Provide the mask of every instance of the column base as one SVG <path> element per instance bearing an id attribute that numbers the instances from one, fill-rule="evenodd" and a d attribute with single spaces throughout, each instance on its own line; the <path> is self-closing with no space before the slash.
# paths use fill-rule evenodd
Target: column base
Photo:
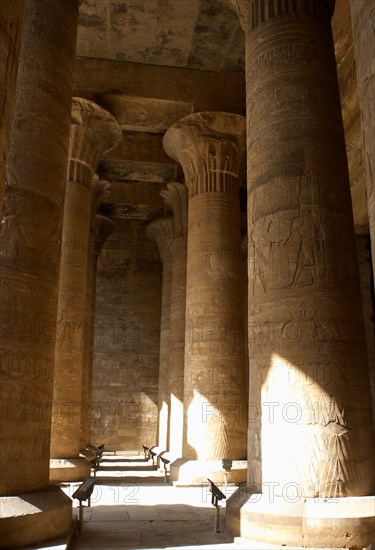
<path id="1" fill-rule="evenodd" d="M 223 469 L 221 460 L 198 460 L 179 458 L 170 464 L 170 479 L 176 486 L 189 486 L 200 485 L 207 482 L 207 478 L 211 479 L 215 484 L 234 483 L 245 483 L 247 478 L 247 460 L 233 460 L 231 470 L 227 471 Z"/>
<path id="2" fill-rule="evenodd" d="M 62 459 L 50 459 L 50 483 L 70 481 L 79 481 L 91 476 L 91 465 L 85 458 L 66 458 Z"/>
<path id="3" fill-rule="evenodd" d="M 295 502 L 283 497 L 261 494 L 253 494 L 245 487 L 241 487 L 227 500 L 226 509 L 226 528 L 235 535 L 263 543 L 302 548 L 342 548 L 361 549 L 365 548 L 375 541 L 375 496 L 324 499 L 300 498 Z"/>
<path id="4" fill-rule="evenodd" d="M 50 486 L 41 491 L 14 496 L 1 497 L 0 534 L 0 549 L 6 549 L 17 548 L 36 543 L 40 543 L 58 538 L 70 532 L 72 521 L 72 501 L 59 487 Z"/>

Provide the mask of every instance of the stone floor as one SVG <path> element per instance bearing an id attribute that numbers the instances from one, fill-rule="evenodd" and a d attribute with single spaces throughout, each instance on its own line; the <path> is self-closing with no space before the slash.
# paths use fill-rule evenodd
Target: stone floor
<path id="1" fill-rule="evenodd" d="M 76 546 L 77 550 L 141 549 L 166 548 L 227 548 L 238 547 L 229 536 L 220 533 L 214 534 L 215 510 L 211 504 L 211 494 L 208 487 L 173 487 L 171 483 L 166 483 L 163 474 L 153 469 L 150 461 L 145 461 L 142 457 L 110 456 L 103 457 L 100 469 L 97 473 L 97 480 L 91 500 L 91 508 L 84 508 L 84 533 L 77 538 Z M 78 484 L 73 484 L 64 487 L 65 492 L 71 496 Z M 225 512 L 223 507 L 220 517 L 220 529 L 224 528 Z M 228 487 L 228 496 L 236 487 Z"/>
<path id="2" fill-rule="evenodd" d="M 219 527 L 221 532 L 214 533 L 215 510 L 211 504 L 211 494 L 208 487 L 175 487 L 170 483 L 165 483 L 164 475 L 152 468 L 151 462 L 145 461 L 142 456 L 107 455 L 103 459 L 100 469 L 97 473 L 97 480 L 91 500 L 91 507 L 84 507 L 84 519 L 83 534 L 77 537 L 75 548 L 79 550 L 115 550 L 146 549 L 151 550 L 159 548 L 180 550 L 197 549 L 224 549 L 229 548 L 255 550 L 262 550 L 286 547 L 253 543 L 247 540 L 235 539 L 224 533 L 225 513 L 225 504 L 221 506 Z M 80 483 L 73 483 L 62 486 L 67 495 L 72 495 Z M 220 487 L 228 498 L 236 488 L 235 486 Z M 38 547 L 52 550 L 64 548 L 56 544 Z M 78 516 L 77 501 L 74 501 L 74 511 Z"/>

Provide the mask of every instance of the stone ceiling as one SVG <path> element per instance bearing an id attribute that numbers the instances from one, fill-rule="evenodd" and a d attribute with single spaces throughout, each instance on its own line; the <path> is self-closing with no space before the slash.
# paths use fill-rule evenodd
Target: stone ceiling
<path id="1" fill-rule="evenodd" d="M 92 57 L 122 61 L 217 71 L 243 71 L 244 36 L 235 13 L 220 0 L 84 0 L 80 6 L 78 35 L 77 56 Z"/>

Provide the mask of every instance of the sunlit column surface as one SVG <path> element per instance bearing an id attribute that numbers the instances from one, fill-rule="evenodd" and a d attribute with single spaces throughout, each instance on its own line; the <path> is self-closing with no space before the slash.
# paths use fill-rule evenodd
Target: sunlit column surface
<path id="1" fill-rule="evenodd" d="M 170 346 L 168 388 L 170 399 L 169 428 L 168 427 L 169 441 L 168 447 L 172 457 L 182 457 L 183 429 L 183 399 L 184 377 L 185 329 L 186 297 L 186 276 L 187 240 L 188 191 L 187 187 L 181 183 L 171 182 L 161 193 L 166 203 L 172 208 L 173 216 L 174 237 L 171 245 L 172 259 L 171 301 L 170 318 Z"/>
<path id="2" fill-rule="evenodd" d="M 170 407 L 169 380 L 170 364 L 170 344 L 171 322 L 171 297 L 172 275 L 172 244 L 174 236 L 173 219 L 170 217 L 155 219 L 146 227 L 147 235 L 156 242 L 163 265 L 162 284 L 162 293 L 160 335 L 159 372 L 159 390 L 158 407 L 159 411 L 158 428 L 158 445 L 161 451 L 168 450 L 168 434 Z M 155 442 L 148 442 L 151 447 Z"/>
<path id="3" fill-rule="evenodd" d="M 205 112 L 187 116 L 170 127 L 164 138 L 164 147 L 168 154 L 182 164 L 189 193 L 187 262 L 184 394 L 184 428 L 183 457 L 187 459 L 210 460 L 220 460 L 224 458 L 241 459 L 246 458 L 246 402 L 245 371 L 243 347 L 243 323 L 240 248 L 240 219 L 238 174 L 245 143 L 245 121 L 243 117 L 227 113 Z"/>
<path id="4" fill-rule="evenodd" d="M 344 546 L 346 531 L 354 545 L 368 540 L 373 519 L 366 518 L 357 530 L 351 513 L 340 523 L 340 515 L 350 501 L 344 499 L 332 533 L 322 519 L 324 511 L 317 512 L 318 522 L 307 519 L 310 503 L 305 498 L 347 497 L 374 494 L 374 439 L 366 353 L 347 165 L 334 53 L 330 25 L 333 3 L 329 1 L 274 2 L 270 0 L 238 0 L 233 2 L 237 7 L 246 36 L 249 275 L 249 343 L 250 365 L 248 459 L 248 481 L 254 492 L 273 496 L 293 500 L 305 521 L 284 520 L 290 531 L 281 535 L 281 527 L 268 534 L 266 518 L 257 535 L 264 541 L 279 537 L 278 543 L 297 542 L 303 535 L 306 546 Z M 248 519 L 240 529 L 255 534 L 257 521 Z M 373 500 L 368 500 L 367 516 L 372 514 Z M 228 520 L 233 525 L 230 502 Z"/>

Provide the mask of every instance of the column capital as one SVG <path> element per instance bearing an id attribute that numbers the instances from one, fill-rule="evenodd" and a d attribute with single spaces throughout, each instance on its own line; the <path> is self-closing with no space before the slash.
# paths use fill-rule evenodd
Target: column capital
<path id="1" fill-rule="evenodd" d="M 315 2 L 308 0 L 299 0 L 291 2 L 275 2 L 275 0 L 228 0 L 232 8 L 238 14 L 243 31 L 254 29 L 261 23 L 274 17 L 292 14 L 308 14 L 323 21 L 330 21 L 334 11 L 335 4 L 335 0 L 319 0 Z"/>
<path id="2" fill-rule="evenodd" d="M 95 256 L 99 256 L 106 240 L 115 230 L 116 225 L 113 220 L 105 216 L 96 213 L 95 218 L 95 224 L 94 228 L 95 232 L 95 239 L 94 252 Z"/>
<path id="3" fill-rule="evenodd" d="M 173 217 L 164 217 L 157 219 L 153 220 L 146 228 L 146 233 L 149 238 L 155 241 L 158 247 L 161 259 L 163 263 L 172 259 L 172 244 L 174 237 Z"/>
<path id="4" fill-rule="evenodd" d="M 173 159 L 181 163 L 190 195 L 207 192 L 220 192 L 238 195 L 238 180 L 240 163 L 245 147 L 245 118 L 239 115 L 223 112 L 201 112 L 186 116 L 172 125 L 165 134 L 163 140 L 163 145 L 166 152 Z"/>
<path id="5" fill-rule="evenodd" d="M 167 189 L 162 190 L 160 194 L 163 198 L 165 203 L 172 208 L 173 213 L 174 235 L 175 237 L 186 236 L 187 232 L 188 199 L 188 190 L 186 186 L 178 182 L 171 182 L 167 184 Z"/>
<path id="6" fill-rule="evenodd" d="M 72 101 L 70 134 L 69 153 L 69 164 L 73 161 L 79 162 L 88 166 L 91 171 L 95 172 L 101 156 L 117 146 L 121 140 L 122 132 L 120 125 L 110 113 L 92 101 L 78 97 L 74 97 Z"/>

